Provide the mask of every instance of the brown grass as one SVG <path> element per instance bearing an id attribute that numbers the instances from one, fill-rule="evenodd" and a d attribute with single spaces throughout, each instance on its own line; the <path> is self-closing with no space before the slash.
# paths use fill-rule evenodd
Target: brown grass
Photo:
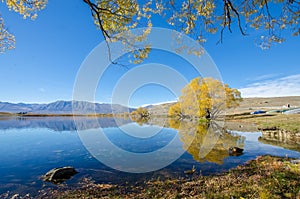
<path id="1" fill-rule="evenodd" d="M 86 179 L 76 188 L 72 188 L 64 186 L 57 189 L 50 188 L 45 190 L 41 190 L 40 195 L 36 198 L 229 198 L 279 198 L 300 198 L 300 164 L 291 163 L 290 160 L 291 159 L 267 156 L 263 156 L 251 161 L 228 172 L 220 175 L 208 176 L 194 176 L 194 178 L 189 180 L 168 180 L 162 181 L 158 180 L 145 182 L 143 185 L 122 185 L 98 184 Z"/>
<path id="2" fill-rule="evenodd" d="M 250 124 L 255 124 L 258 128 L 259 129 L 279 129 L 286 130 L 293 133 L 297 133 L 300 132 L 300 114 L 288 114 L 290 115 L 282 114 L 266 114 L 256 115 L 244 114 L 246 115 L 241 114 L 237 114 L 235 115 L 231 115 L 226 117 L 227 121 L 235 122 L 241 124 L 245 123 Z"/>

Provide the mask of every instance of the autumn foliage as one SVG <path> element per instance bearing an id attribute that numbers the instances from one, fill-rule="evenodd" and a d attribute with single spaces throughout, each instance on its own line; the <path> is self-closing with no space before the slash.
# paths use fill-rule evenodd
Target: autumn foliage
<path id="1" fill-rule="evenodd" d="M 170 107 L 169 112 L 168 111 L 169 116 L 184 117 L 204 117 L 208 119 L 214 118 L 224 109 L 238 106 L 238 105 L 241 100 L 240 92 L 236 89 L 231 88 L 227 85 L 215 79 L 211 78 L 203 78 L 197 77 L 182 89 L 182 94 L 179 99 L 179 102 Z"/>
<path id="2" fill-rule="evenodd" d="M 147 109 L 145 108 L 139 107 L 139 108 L 132 112 L 131 115 L 132 117 L 137 118 L 144 118 L 149 116 L 149 113 Z"/>
<path id="3" fill-rule="evenodd" d="M 260 48 L 269 48 L 272 42 L 281 43 L 285 40 L 283 32 L 289 32 L 294 36 L 300 36 L 300 5 L 299 1 L 290 0 L 288 1 L 273 1 L 269 0 L 259 1 L 255 0 L 239 1 L 226 0 L 222 1 L 208 0 L 183 0 L 179 1 L 171 0 L 158 1 L 116 0 L 82 0 L 88 6 L 93 17 L 96 27 L 100 29 L 104 38 L 107 43 L 115 41 L 119 41 L 132 51 L 135 63 L 138 63 L 147 57 L 151 49 L 149 45 L 141 47 L 136 44 L 146 39 L 151 30 L 152 22 L 157 21 L 161 24 L 160 20 L 150 20 L 154 17 L 160 17 L 161 20 L 166 20 L 169 26 L 192 37 L 200 42 L 205 42 L 207 34 L 221 33 L 219 42 L 222 42 L 223 34 L 226 29 L 230 32 L 238 28 L 243 36 L 250 32 L 251 28 L 258 31 L 258 40 Z M 8 9 L 18 13 L 25 18 L 36 18 L 38 11 L 43 10 L 47 4 L 49 0 L 2 0 L 6 5 Z M 0 52 L 14 48 L 14 36 L 8 32 L 0 13 Z M 147 28 L 141 35 L 132 35 L 131 33 L 123 35 L 118 35 L 132 29 L 146 26 Z M 74 6 L 71 2 L 65 10 L 67 14 L 68 8 Z"/>

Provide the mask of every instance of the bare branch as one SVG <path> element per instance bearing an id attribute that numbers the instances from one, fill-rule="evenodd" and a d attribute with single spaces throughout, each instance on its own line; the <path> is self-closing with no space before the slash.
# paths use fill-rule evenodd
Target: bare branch
<path id="1" fill-rule="evenodd" d="M 243 34 L 241 35 L 246 35 L 243 30 L 241 25 L 241 21 L 240 16 L 238 12 L 233 6 L 231 2 L 231 0 L 224 0 L 227 1 L 231 9 L 236 15 L 238 19 L 238 26 L 240 30 L 240 32 Z"/>

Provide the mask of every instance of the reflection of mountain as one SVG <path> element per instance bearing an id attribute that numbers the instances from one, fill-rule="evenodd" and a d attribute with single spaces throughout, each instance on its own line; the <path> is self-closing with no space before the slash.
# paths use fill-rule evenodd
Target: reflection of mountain
<path id="1" fill-rule="evenodd" d="M 46 128 L 51 129 L 55 131 L 69 131 L 80 130 L 102 128 L 112 127 L 116 127 L 118 122 L 118 125 L 123 125 L 132 122 L 132 121 L 128 119 L 116 118 L 117 119 L 105 117 L 104 118 L 86 117 L 75 117 L 76 121 L 76 125 L 73 118 L 74 117 L 7 117 L 3 117 L 0 121 L 0 129 L 8 129 L 15 128 L 19 129 L 24 128 Z"/>
<path id="2" fill-rule="evenodd" d="M 80 101 L 57 101 L 52 103 L 46 104 L 30 104 L 20 103 L 16 104 L 5 102 L 0 102 L 0 112 L 7 112 L 16 113 L 20 112 L 41 113 L 47 114 L 51 113 L 53 114 L 66 113 L 72 113 L 72 111 L 74 111 L 80 113 L 105 113 L 103 114 L 110 113 L 116 113 L 131 112 L 133 109 L 125 107 L 121 105 L 113 104 L 103 104 L 95 103 Z"/>
<path id="3" fill-rule="evenodd" d="M 234 135 L 222 129 L 215 123 L 195 123 L 191 122 L 181 121 L 170 119 L 169 121 L 170 127 L 177 129 L 180 137 L 180 139 L 183 143 L 183 147 L 187 152 L 191 154 L 196 161 L 203 162 L 207 161 L 212 162 L 219 164 L 223 164 L 223 159 L 229 156 L 229 148 L 234 146 L 238 147 L 243 148 L 245 138 L 237 135 Z"/>

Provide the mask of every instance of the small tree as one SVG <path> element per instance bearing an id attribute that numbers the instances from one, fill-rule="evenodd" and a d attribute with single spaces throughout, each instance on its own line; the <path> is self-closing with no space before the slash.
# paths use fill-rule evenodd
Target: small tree
<path id="1" fill-rule="evenodd" d="M 131 115 L 135 118 L 144 118 L 149 117 L 150 114 L 149 113 L 147 109 L 145 108 L 139 107 L 139 108 L 132 112 Z"/>

